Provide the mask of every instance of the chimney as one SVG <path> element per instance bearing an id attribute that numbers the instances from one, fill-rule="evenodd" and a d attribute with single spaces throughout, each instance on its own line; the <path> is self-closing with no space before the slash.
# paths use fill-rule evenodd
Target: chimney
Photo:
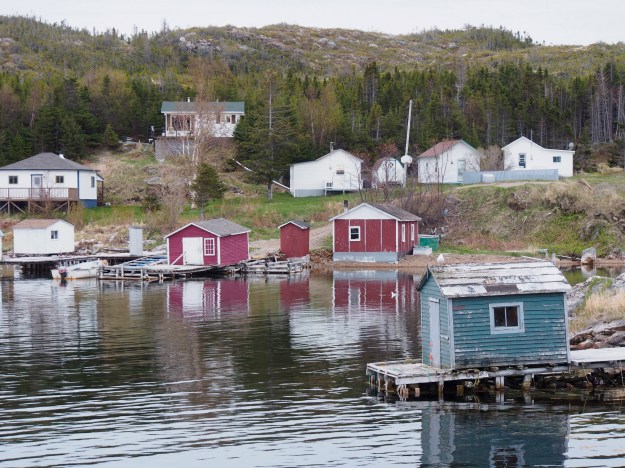
<path id="1" fill-rule="evenodd" d="M 187 97 L 187 102 L 191 102 L 191 98 L 189 97 Z"/>
<path id="2" fill-rule="evenodd" d="M 344 212 L 347 212 L 349 209 L 348 204 L 348 200 L 344 200 L 343 203 Z"/>
<path id="3" fill-rule="evenodd" d="M 65 159 L 63 154 L 61 153 L 59 153 L 59 157 L 62 159 Z"/>

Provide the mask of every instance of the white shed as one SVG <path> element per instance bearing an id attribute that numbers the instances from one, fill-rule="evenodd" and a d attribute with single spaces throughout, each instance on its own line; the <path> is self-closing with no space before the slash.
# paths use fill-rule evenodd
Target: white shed
<path id="1" fill-rule="evenodd" d="M 418 181 L 421 183 L 462 183 L 464 172 L 475 171 L 479 171 L 479 154 L 474 148 L 463 140 L 445 140 L 438 143 L 417 157 L 418 171 Z"/>
<path id="2" fill-rule="evenodd" d="M 405 170 L 401 162 L 394 158 L 386 157 L 377 160 L 373 166 L 372 179 L 372 185 L 375 189 L 385 185 L 401 185 L 404 183 L 405 175 Z"/>
<path id="3" fill-rule="evenodd" d="M 342 149 L 337 149 L 313 161 L 292 164 L 290 168 L 290 192 L 295 197 L 320 196 L 332 192 L 340 192 L 357 191 L 363 188 L 363 183 L 361 170 L 362 160 Z"/>
<path id="4" fill-rule="evenodd" d="M 58 219 L 28 219 L 20 222 L 13 227 L 14 239 L 14 254 L 19 255 L 48 255 L 74 252 L 74 226 L 66 221 Z"/>
<path id="5" fill-rule="evenodd" d="M 544 148 L 529 139 L 525 137 L 521 137 L 502 148 L 504 155 L 505 167 L 511 170 L 528 170 L 557 169 L 560 177 L 569 177 L 573 175 L 573 150 L 561 150 Z"/>

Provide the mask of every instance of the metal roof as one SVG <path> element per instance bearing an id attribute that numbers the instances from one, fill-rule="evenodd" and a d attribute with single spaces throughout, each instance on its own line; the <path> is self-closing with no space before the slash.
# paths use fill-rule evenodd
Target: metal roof
<path id="1" fill-rule="evenodd" d="M 31 157 L 8 165 L 0 168 L 0 170 L 79 170 L 96 172 L 95 169 L 88 167 L 62 157 L 54 153 L 47 152 L 43 153 L 40 153 Z"/>
<path id="2" fill-rule="evenodd" d="M 538 261 L 532 261 L 501 263 L 445 265 L 428 267 L 418 286 L 420 291 L 429 277 L 433 278 L 444 296 L 448 298 L 494 296 L 546 293 L 565 292 L 571 289 L 566 279 L 560 271 L 552 262 Z"/>
<path id="3" fill-rule="evenodd" d="M 173 113 L 177 112 L 184 113 L 192 113 L 196 112 L 196 102 L 190 101 L 162 101 L 161 113 Z M 240 113 L 244 113 L 245 103 L 243 102 L 238 102 L 219 101 L 215 102 L 210 102 L 206 103 L 206 111 L 217 111 L 229 113 L 229 112 Z"/>
<path id="4" fill-rule="evenodd" d="M 279 228 L 281 228 L 289 224 L 293 224 L 298 227 L 302 229 L 310 229 L 311 225 L 308 223 L 302 220 L 291 220 L 279 226 Z"/>
<path id="5" fill-rule="evenodd" d="M 14 225 L 13 229 L 44 229 L 58 222 L 62 222 L 68 224 L 73 227 L 72 224 L 60 219 L 26 219 Z"/>
<path id="6" fill-rule="evenodd" d="M 192 222 L 165 236 L 165 238 L 169 237 L 191 225 L 194 225 L 220 237 L 250 232 L 250 229 L 223 218 L 218 218 L 209 220 Z"/>

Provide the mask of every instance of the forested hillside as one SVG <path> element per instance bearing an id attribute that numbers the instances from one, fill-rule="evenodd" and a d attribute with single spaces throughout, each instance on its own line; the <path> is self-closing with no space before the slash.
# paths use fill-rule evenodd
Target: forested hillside
<path id="1" fill-rule="evenodd" d="M 0 17 L 0 166 L 42 151 L 58 151 L 73 159 L 86 157 L 92 149 L 110 142 L 111 133 L 147 140 L 153 125 L 158 136 L 163 122 L 159 107 L 163 100 L 201 99 L 246 101 L 246 116 L 238 130 L 236 139 L 241 158 L 262 168 L 272 177 L 283 173 L 289 163 L 314 158 L 326 153 L 331 143 L 369 157 L 403 154 L 409 100 L 414 100 L 410 153 L 416 154 L 444 137 L 460 137 L 475 146 L 504 145 L 521 135 L 530 136 L 541 145 L 564 149 L 572 140 L 584 156 L 594 144 L 623 140 L 625 129 L 625 44 L 552 47 L 537 43 L 524 34 L 484 27 L 468 27 L 460 31 L 430 31 L 404 36 L 345 30 L 321 30 L 281 24 L 254 30 L 231 27 L 169 30 L 165 24 L 159 33 L 136 32 L 130 36 L 119 35 L 113 28 L 104 33 L 95 33 L 21 17 Z"/>

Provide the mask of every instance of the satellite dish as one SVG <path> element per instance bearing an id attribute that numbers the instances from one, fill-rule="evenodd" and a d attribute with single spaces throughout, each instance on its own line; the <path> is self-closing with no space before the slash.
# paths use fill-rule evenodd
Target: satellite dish
<path id="1" fill-rule="evenodd" d="M 401 163 L 405 165 L 409 165 L 412 164 L 413 160 L 414 159 L 410 156 L 406 154 L 407 155 L 402 156 L 400 160 L 401 160 Z"/>
<path id="2" fill-rule="evenodd" d="M 574 150 L 575 146 L 576 145 L 572 142 L 571 141 L 568 145 L 569 150 Z"/>

